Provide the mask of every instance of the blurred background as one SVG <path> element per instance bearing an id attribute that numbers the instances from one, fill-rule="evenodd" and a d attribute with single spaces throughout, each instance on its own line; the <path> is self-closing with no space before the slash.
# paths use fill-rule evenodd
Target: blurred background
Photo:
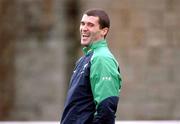
<path id="1" fill-rule="evenodd" d="M 180 119 L 180 44 L 180 0 L 0 0 L 0 120 L 21 121 L 59 121 L 62 113 L 63 108 L 69 81 L 75 61 L 82 55 L 81 50 L 79 32 L 79 24 L 83 12 L 90 8 L 104 8 L 111 18 L 111 29 L 107 38 L 108 39 L 110 48 L 118 60 L 120 65 L 123 78 L 123 86 L 117 113 L 117 120 L 176 120 Z"/>

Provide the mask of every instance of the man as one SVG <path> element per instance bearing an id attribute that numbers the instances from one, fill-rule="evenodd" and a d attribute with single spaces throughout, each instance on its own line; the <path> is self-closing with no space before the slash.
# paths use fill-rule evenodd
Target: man
<path id="1" fill-rule="evenodd" d="M 121 87 L 121 77 L 118 64 L 111 52 L 109 50 L 107 45 L 106 36 L 109 30 L 110 24 L 109 18 L 107 14 L 102 10 L 96 9 L 92 9 L 94 10 L 89 10 L 84 13 L 80 23 L 80 27 L 81 43 L 84 47 L 83 50 L 85 55 L 78 60 L 71 79 L 68 93 L 63 114 L 61 120 L 61 124 L 115 124 L 115 114 L 117 109 L 119 94 Z"/>

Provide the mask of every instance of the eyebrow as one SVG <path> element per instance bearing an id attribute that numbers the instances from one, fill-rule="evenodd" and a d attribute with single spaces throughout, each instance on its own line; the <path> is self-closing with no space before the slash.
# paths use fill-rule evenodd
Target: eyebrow
<path id="1" fill-rule="evenodd" d="M 90 22 L 80 21 L 80 23 L 82 23 L 93 24 L 94 26 L 94 23 Z"/>

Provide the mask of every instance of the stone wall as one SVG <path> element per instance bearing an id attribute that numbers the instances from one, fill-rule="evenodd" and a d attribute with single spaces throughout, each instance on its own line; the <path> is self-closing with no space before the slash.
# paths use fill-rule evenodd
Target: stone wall
<path id="1" fill-rule="evenodd" d="M 17 40 L 15 46 L 15 67 L 16 71 L 15 84 L 16 89 L 15 96 L 15 101 L 13 109 L 10 111 L 11 115 L 8 120 L 22 120 L 26 121 L 31 120 L 42 120 L 46 121 L 59 120 L 61 112 L 63 108 L 65 96 L 65 92 L 64 89 L 66 89 L 63 84 L 65 83 L 65 75 L 64 71 L 66 66 L 65 61 L 66 57 L 65 56 L 64 32 L 63 8 L 61 4 L 64 1 L 46 0 L 31 0 L 33 1 L 25 0 L 18 0 L 18 11 L 19 19 L 23 25 L 22 26 L 22 31 Z"/>
<path id="2" fill-rule="evenodd" d="M 19 0 L 18 3 L 19 20 L 23 23 L 22 30 L 23 30 L 19 36 L 16 42 L 15 50 L 16 56 L 15 55 L 16 76 L 15 80 L 16 82 L 15 103 L 14 108 L 10 111 L 11 113 L 10 120 L 22 120 L 26 121 L 33 120 L 39 120 L 48 121 L 59 120 L 64 106 L 64 102 L 67 90 L 69 80 L 72 70 L 75 59 L 77 55 L 75 55 L 78 46 L 75 41 L 76 37 L 76 33 L 72 30 L 75 29 L 75 21 L 71 16 L 76 17 L 76 12 L 78 15 L 78 9 L 75 13 L 76 7 L 74 1 L 52 0 L 30 0 Z M 73 20 L 70 24 L 68 19 Z"/>

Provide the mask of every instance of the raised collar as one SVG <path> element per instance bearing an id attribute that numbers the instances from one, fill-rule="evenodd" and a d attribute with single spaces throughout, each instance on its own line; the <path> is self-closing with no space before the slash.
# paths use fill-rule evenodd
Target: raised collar
<path id="1" fill-rule="evenodd" d="M 97 48 L 102 47 L 106 47 L 107 46 L 107 42 L 104 38 L 103 40 L 101 40 L 94 42 L 88 46 L 84 47 L 83 50 L 83 51 L 85 55 L 89 54 L 89 53 Z"/>

